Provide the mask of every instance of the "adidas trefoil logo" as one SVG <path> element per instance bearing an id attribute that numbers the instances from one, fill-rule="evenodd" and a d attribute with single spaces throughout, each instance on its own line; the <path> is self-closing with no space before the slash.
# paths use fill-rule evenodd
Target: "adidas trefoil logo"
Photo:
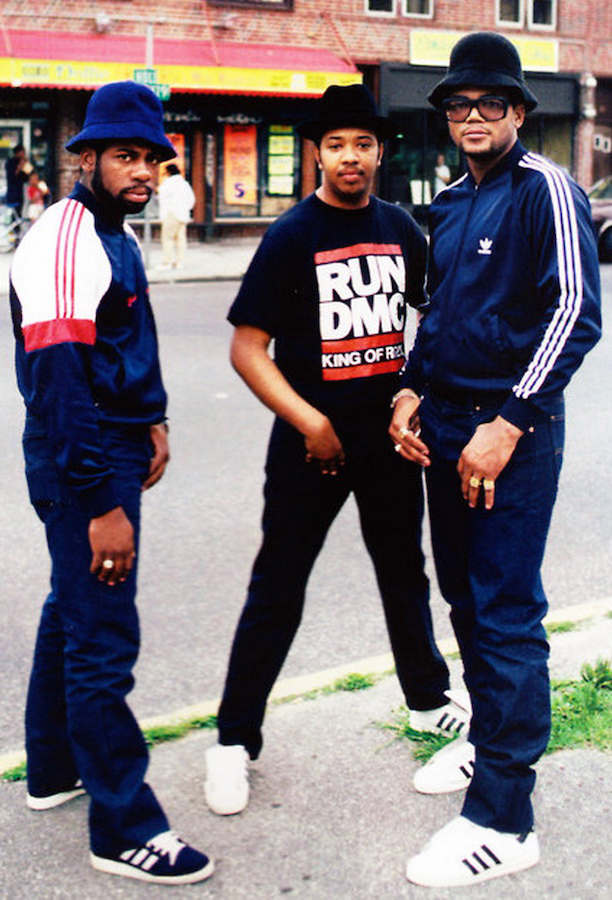
<path id="1" fill-rule="evenodd" d="M 487 237 L 480 239 L 479 243 L 480 245 L 478 252 L 480 254 L 487 255 L 491 255 L 492 240 Z"/>

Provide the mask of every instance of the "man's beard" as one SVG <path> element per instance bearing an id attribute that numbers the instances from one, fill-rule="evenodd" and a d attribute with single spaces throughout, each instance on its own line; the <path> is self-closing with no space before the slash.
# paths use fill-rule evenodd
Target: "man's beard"
<path id="1" fill-rule="evenodd" d="M 147 186 L 147 199 L 141 203 L 132 202 L 124 198 L 122 191 L 116 196 L 109 192 L 104 186 L 100 171 L 100 161 L 98 157 L 92 177 L 92 189 L 100 204 L 115 218 L 121 218 L 126 215 L 132 213 L 137 213 L 143 210 L 151 195 L 151 191 Z"/>

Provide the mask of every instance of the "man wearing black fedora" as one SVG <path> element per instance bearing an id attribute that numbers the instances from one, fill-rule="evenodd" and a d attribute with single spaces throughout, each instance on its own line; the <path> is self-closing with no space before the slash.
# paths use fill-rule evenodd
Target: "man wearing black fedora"
<path id="1" fill-rule="evenodd" d="M 96 870 L 167 885 L 202 881 L 213 872 L 212 860 L 177 838 L 150 786 L 144 780 L 149 757 L 144 738 L 125 699 L 133 684 L 132 670 L 138 654 L 139 630 L 135 596 L 141 495 L 162 477 L 168 460 L 165 392 L 161 376 L 155 328 L 141 252 L 123 216 L 143 209 L 154 188 L 159 162 L 177 155 L 164 133 L 162 104 L 149 88 L 128 81 L 104 85 L 90 98 L 83 129 L 65 145 L 79 156 L 81 176 L 71 195 L 48 208 L 20 243 L 11 268 L 11 297 L 18 383 L 27 409 L 23 442 L 30 499 L 44 525 L 52 564 L 50 593 L 43 606 L 30 679 L 26 711 L 27 807 L 38 812 L 54 808 L 88 792 L 91 862 Z"/>
<path id="2" fill-rule="evenodd" d="M 247 599 L 236 630 L 218 720 L 220 742 L 207 751 L 206 799 L 210 808 L 220 815 L 240 812 L 248 802 L 247 764 L 260 754 L 265 704 L 300 623 L 307 581 L 330 526 L 351 492 L 357 501 L 364 540 L 374 564 L 399 679 L 416 729 L 460 731 L 470 717 L 462 691 L 448 697 L 448 671 L 434 641 L 420 541 L 423 501 L 420 469 L 403 463 L 388 440 L 389 404 L 398 387 L 397 377 L 404 360 L 404 329 L 408 307 L 424 305 L 425 238 L 408 214 L 371 194 L 390 124 L 378 113 L 371 94 L 363 85 L 330 86 L 318 102 L 315 117 L 297 127 L 301 135 L 314 141 L 322 182 L 317 191 L 281 217 L 266 233 L 227 317 L 235 327 L 231 353 L 233 365 L 259 399 L 276 414 L 267 455 L 262 544 L 254 564 Z M 267 353 L 272 338 L 276 342 L 274 359 Z"/>
<path id="3" fill-rule="evenodd" d="M 509 39 L 486 31 L 465 36 L 453 48 L 447 73 L 430 94 L 429 101 L 446 115 L 451 137 L 467 159 L 467 173 L 438 194 L 430 210 L 429 308 L 422 321 L 406 369 L 390 429 L 402 456 L 425 467 L 434 558 L 441 591 L 449 605 L 473 708 L 469 735 L 438 752 L 415 776 L 416 789 L 433 795 L 468 787 L 460 816 L 448 823 L 407 866 L 407 879 L 426 886 L 462 886 L 528 868 L 540 859 L 531 798 L 535 780 L 533 766 L 547 746 L 550 726 L 550 695 L 547 665 L 548 647 L 542 621 L 547 608 L 540 572 L 563 455 L 563 389 L 600 335 L 600 294 L 597 256 L 586 195 L 560 167 L 521 146 L 516 133 L 538 102 L 523 78 L 519 55 Z"/>

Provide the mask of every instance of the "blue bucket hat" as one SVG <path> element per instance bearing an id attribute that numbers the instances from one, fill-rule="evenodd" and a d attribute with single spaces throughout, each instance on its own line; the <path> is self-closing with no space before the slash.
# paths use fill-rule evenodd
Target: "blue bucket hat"
<path id="1" fill-rule="evenodd" d="M 149 87 L 130 81 L 108 83 L 95 91 L 89 101 L 82 130 L 64 145 L 71 153 L 79 153 L 83 147 L 97 141 L 130 140 L 144 143 L 153 147 L 159 153 L 161 160 L 173 159 L 177 154 L 171 143 L 164 134 L 163 123 L 163 108 L 161 102 Z"/>

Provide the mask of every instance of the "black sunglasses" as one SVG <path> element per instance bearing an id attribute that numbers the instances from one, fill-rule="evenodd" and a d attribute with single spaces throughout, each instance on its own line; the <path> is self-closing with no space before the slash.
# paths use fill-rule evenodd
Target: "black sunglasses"
<path id="1" fill-rule="evenodd" d="M 442 107 L 449 122 L 463 122 L 467 120 L 473 108 L 477 108 L 479 114 L 485 121 L 494 121 L 503 119 L 506 115 L 510 102 L 505 98 L 493 95 L 484 95 L 476 99 L 472 99 L 462 96 L 453 96 L 442 101 Z"/>

